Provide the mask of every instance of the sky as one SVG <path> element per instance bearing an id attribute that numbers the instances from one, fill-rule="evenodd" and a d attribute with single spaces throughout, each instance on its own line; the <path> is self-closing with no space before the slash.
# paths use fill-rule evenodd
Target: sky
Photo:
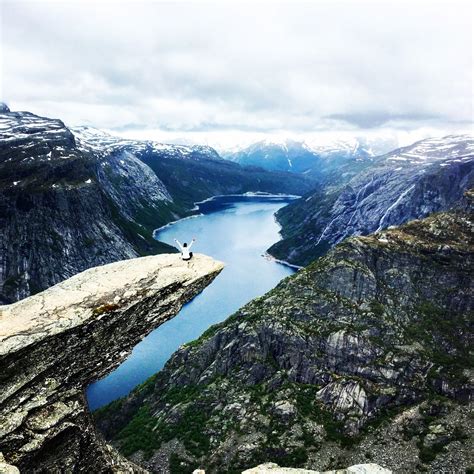
<path id="1" fill-rule="evenodd" d="M 147 138 L 178 142 L 195 141 L 225 147 L 255 140 L 263 136 L 325 137 L 395 133 L 410 137 L 472 130 L 473 112 L 473 13 L 470 1 L 397 0 L 303 1 L 191 1 L 48 1 L 0 0 L 1 56 L 0 96 L 14 110 L 28 110 L 41 115 L 60 118 L 68 125 L 90 125 L 135 138 Z"/>

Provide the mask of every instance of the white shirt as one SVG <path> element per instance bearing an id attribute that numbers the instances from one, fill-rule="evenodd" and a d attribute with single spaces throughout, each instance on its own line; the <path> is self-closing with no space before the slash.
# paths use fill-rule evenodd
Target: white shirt
<path id="1" fill-rule="evenodd" d="M 175 240 L 175 241 L 178 245 L 181 251 L 181 258 L 184 260 L 189 260 L 191 257 L 190 253 L 190 249 L 192 246 L 195 240 L 193 239 L 190 244 L 185 247 L 176 239 Z"/>

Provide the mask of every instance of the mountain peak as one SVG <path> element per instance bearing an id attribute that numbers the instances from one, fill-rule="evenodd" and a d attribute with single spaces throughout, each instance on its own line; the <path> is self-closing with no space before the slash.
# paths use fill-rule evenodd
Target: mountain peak
<path id="1" fill-rule="evenodd" d="M 0 102 L 0 113 L 9 113 L 10 111 L 10 110 L 6 103 L 2 102 Z"/>

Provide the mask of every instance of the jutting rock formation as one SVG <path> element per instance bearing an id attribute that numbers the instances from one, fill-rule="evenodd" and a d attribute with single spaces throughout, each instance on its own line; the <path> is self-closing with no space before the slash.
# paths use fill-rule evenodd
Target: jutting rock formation
<path id="1" fill-rule="evenodd" d="M 191 262 L 184 262 L 176 255 L 167 254 L 123 261 L 89 269 L 43 292 L 13 304 L 0 307 L 0 450 L 4 457 L 1 461 L 19 468 L 21 472 L 109 472 L 113 471 L 138 472 L 143 471 L 124 459 L 103 441 L 93 425 L 84 394 L 85 386 L 102 377 L 120 364 L 140 340 L 152 330 L 174 316 L 184 304 L 205 288 L 222 271 L 222 264 L 206 256 L 196 255 Z"/>

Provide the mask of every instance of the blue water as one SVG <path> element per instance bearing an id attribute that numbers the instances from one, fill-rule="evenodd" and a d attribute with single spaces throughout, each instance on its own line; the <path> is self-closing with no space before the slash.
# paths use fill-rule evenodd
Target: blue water
<path id="1" fill-rule="evenodd" d="M 182 309 L 178 315 L 152 332 L 135 347 L 129 357 L 112 373 L 88 387 L 87 394 L 90 409 L 94 410 L 128 393 L 136 386 L 161 369 L 173 353 L 183 344 L 197 338 L 210 326 L 222 321 L 247 302 L 271 289 L 283 278 L 293 273 L 292 269 L 262 256 L 266 249 L 279 239 L 279 228 L 274 219 L 274 213 L 289 202 L 291 198 L 283 198 L 235 196 L 217 198 L 200 204 L 199 208 L 203 215 L 181 220 L 158 231 L 155 236 L 159 240 L 173 245 L 174 237 L 183 243 L 197 237 L 192 251 L 206 254 L 224 262 L 226 267 L 213 283 Z"/>

